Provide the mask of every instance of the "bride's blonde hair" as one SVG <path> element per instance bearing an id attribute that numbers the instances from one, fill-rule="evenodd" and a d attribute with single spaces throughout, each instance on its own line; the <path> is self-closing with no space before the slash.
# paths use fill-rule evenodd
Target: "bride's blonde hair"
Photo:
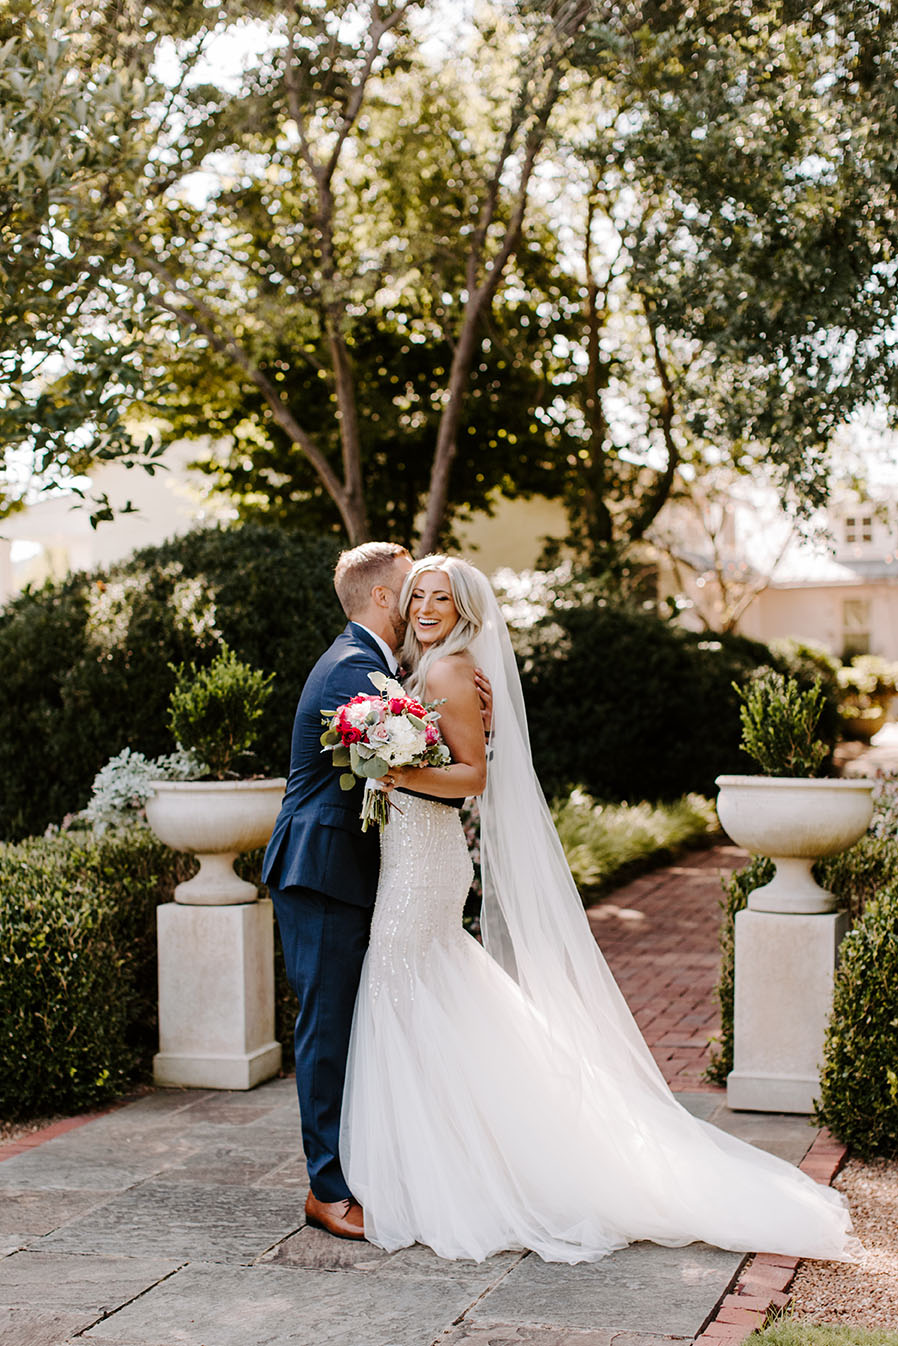
<path id="1" fill-rule="evenodd" d="M 404 582 L 399 601 L 400 615 L 408 622 L 411 595 L 421 574 L 434 571 L 445 574 L 459 617 L 455 625 L 442 642 L 424 649 L 409 623 L 398 661 L 410 673 L 404 686 L 411 694 L 420 698 L 424 696 L 428 668 L 441 658 L 465 650 L 481 630 L 485 614 L 483 585 L 487 583 L 484 576 L 474 567 L 459 558 L 436 554 L 422 558 L 414 563 Z"/>

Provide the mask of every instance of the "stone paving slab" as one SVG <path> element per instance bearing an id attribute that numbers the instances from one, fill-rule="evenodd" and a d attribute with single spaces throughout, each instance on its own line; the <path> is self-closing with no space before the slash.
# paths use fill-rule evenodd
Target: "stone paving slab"
<path id="1" fill-rule="evenodd" d="M 260 1263 L 306 1270 L 375 1272 L 380 1275 L 434 1278 L 450 1277 L 469 1284 L 480 1295 L 489 1286 L 496 1283 L 525 1258 L 521 1251 L 500 1253 L 481 1263 L 461 1260 L 449 1262 L 440 1258 L 428 1247 L 417 1245 L 391 1253 L 366 1243 L 335 1239 L 321 1230 L 306 1227 L 260 1258 Z"/>
<path id="2" fill-rule="evenodd" d="M 611 1330 L 588 1330 L 508 1324 L 478 1325 L 465 1322 L 460 1324 L 447 1336 L 440 1339 L 439 1346 L 674 1346 L 678 1343 L 690 1342 L 692 1338 L 652 1335 Z"/>
<path id="3" fill-rule="evenodd" d="M 51 1251 L 101 1255 L 124 1252 L 141 1257 L 170 1257 L 178 1260 L 251 1262 L 304 1224 L 303 1210 L 294 1192 L 280 1193 L 246 1187 L 150 1180 L 111 1200 L 44 1239 L 41 1246 Z"/>
<path id="4" fill-rule="evenodd" d="M 23 1251 L 0 1261 L 0 1303 L 7 1308 L 33 1308 L 38 1304 L 42 1310 L 78 1310 L 92 1314 L 94 1318 L 113 1311 L 123 1303 L 137 1296 L 178 1269 L 180 1262 L 171 1258 L 147 1259 L 129 1256 L 103 1257 L 45 1252 Z"/>
<path id="5" fill-rule="evenodd" d="M 498 1323 L 593 1329 L 599 1326 L 618 1332 L 693 1338 L 703 1328 L 710 1311 L 731 1285 L 745 1259 L 743 1254 L 725 1252 L 697 1242 L 685 1248 L 667 1248 L 647 1243 L 636 1243 L 605 1258 L 600 1263 L 571 1266 L 546 1263 L 530 1255 L 510 1271 L 496 1289 L 479 1301 L 469 1316 L 471 1323 Z"/>
<path id="6" fill-rule="evenodd" d="M 815 1139 L 818 1129 L 810 1124 L 808 1118 L 802 1115 L 746 1112 L 735 1112 L 728 1109 L 722 1099 L 708 1119 L 716 1126 L 730 1134 L 796 1165 L 802 1160 Z"/>
<path id="7" fill-rule="evenodd" d="M 71 1335 L 91 1325 L 95 1316 L 83 1311 L 46 1311 L 34 1308 L 0 1308 L 0 1346 L 60 1346 L 71 1339 Z M 72 1345 L 77 1346 L 77 1339 Z"/>
<path id="8" fill-rule="evenodd" d="M 18 1239 L 43 1236 L 101 1204 L 112 1196 L 113 1192 L 78 1192 L 51 1189 L 45 1190 L 5 1191 L 0 1202 L 0 1235 L 4 1240 L 8 1236 Z"/>
<path id="9" fill-rule="evenodd" d="M 192 1264 L 80 1336 L 78 1342 L 107 1346 L 421 1346 L 433 1342 L 461 1316 L 472 1302 L 471 1281 L 444 1274 L 443 1278 L 385 1278 L 349 1271 L 339 1274 L 312 1270 L 301 1273 L 273 1266 L 241 1268 Z"/>
<path id="10" fill-rule="evenodd" d="M 67 1189 L 77 1191 L 124 1191 L 140 1181 L 189 1156 L 196 1149 L 180 1133 L 153 1128 L 125 1139 L 103 1128 L 101 1120 L 17 1155 L 0 1163 L 0 1189 L 25 1190 Z"/>

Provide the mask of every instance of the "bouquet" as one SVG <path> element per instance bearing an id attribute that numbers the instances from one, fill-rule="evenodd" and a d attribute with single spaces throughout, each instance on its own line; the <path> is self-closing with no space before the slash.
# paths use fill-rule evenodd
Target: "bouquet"
<path id="1" fill-rule="evenodd" d="M 341 789 L 352 790 L 358 777 L 366 781 L 361 816 L 363 833 L 371 821 L 376 821 L 382 830 L 388 821 L 391 800 L 376 784 L 392 767 L 450 765 L 450 754 L 436 723 L 439 718 L 435 703 L 424 704 L 406 695 L 398 682 L 381 673 L 370 673 L 369 678 L 379 694 L 359 694 L 333 711 L 321 711 L 326 729 L 321 736 L 322 750 L 331 752 L 333 765 L 344 770 L 339 782 Z"/>

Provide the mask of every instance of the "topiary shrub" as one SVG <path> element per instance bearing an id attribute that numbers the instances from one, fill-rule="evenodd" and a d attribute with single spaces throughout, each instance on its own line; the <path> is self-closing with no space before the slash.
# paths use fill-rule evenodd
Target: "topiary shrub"
<path id="1" fill-rule="evenodd" d="M 195 861 L 162 845 L 146 827 L 134 826 L 102 834 L 74 831 L 0 847 L 0 1111 L 7 1120 L 89 1108 L 121 1095 L 136 1081 L 147 1077 L 157 1047 L 157 986 L 156 905 L 171 900 L 175 885 L 193 873 Z M 275 927 L 276 1038 L 285 1044 L 287 1066 L 291 1060 L 295 999 L 287 984 L 280 941 Z M 263 849 L 240 856 L 236 865 L 242 877 L 258 883 Z"/>
<path id="2" fill-rule="evenodd" d="M 0 612 L 0 769 L 5 787 L 0 794 L 0 838 L 13 839 L 36 833 L 86 804 L 95 773 L 126 746 L 155 759 L 175 747 L 167 723 L 167 708 L 175 677 L 171 665 L 208 666 L 224 641 L 242 661 L 277 676 L 259 728 L 253 768 L 261 774 L 286 775 L 292 721 L 298 694 L 308 670 L 345 622 L 331 584 L 338 543 L 332 539 L 308 538 L 269 527 L 249 525 L 240 528 L 199 530 L 158 547 L 148 548 L 107 570 L 78 574 L 19 596 Z"/>
<path id="3" fill-rule="evenodd" d="M 257 737 L 266 702 L 271 694 L 273 674 L 266 675 L 240 660 L 225 643 L 209 667 L 198 669 L 195 664 L 182 665 L 175 671 L 176 681 L 170 697 L 168 723 L 175 741 L 206 764 L 213 777 L 221 781 L 237 774 L 235 768 L 252 755 L 251 749 Z"/>
<path id="4" fill-rule="evenodd" d="M 734 687 L 740 700 L 740 720 L 742 727 L 742 749 L 757 765 L 765 775 L 773 777 L 814 777 L 821 773 L 825 763 L 832 753 L 832 743 L 821 739 L 819 725 L 825 704 L 822 682 L 817 678 L 810 688 L 802 688 L 795 677 L 786 677 L 770 668 L 757 671 L 744 688 Z"/>
<path id="5" fill-rule="evenodd" d="M 898 881 L 894 880 L 872 900 L 842 943 L 834 990 L 833 1007 L 825 1039 L 820 1098 L 815 1117 L 862 1158 L 898 1156 L 898 943 Z"/>
<path id="6" fill-rule="evenodd" d="M 175 884 L 188 876 L 194 866 L 189 859 L 162 846 L 147 829 L 137 828 L 96 838 L 90 833 L 74 832 L 0 848 L 0 1115 L 10 1118 L 86 1108 L 118 1095 L 145 1069 L 156 1046 L 156 904 L 170 899 Z"/>

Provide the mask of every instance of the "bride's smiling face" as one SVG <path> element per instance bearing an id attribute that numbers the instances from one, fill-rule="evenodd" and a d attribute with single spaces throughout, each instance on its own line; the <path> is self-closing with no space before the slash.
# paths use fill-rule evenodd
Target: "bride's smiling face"
<path id="1" fill-rule="evenodd" d="M 459 615 L 447 576 L 442 571 L 425 571 L 417 577 L 409 602 L 409 620 L 415 635 L 422 646 L 427 647 L 434 645 L 445 639 L 459 620 Z"/>

